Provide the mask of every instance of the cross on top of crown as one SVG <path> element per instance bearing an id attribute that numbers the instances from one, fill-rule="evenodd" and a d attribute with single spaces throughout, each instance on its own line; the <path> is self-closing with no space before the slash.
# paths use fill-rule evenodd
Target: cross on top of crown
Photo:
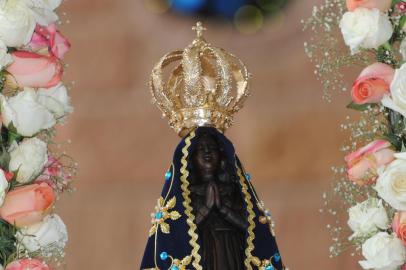
<path id="1" fill-rule="evenodd" d="M 196 26 L 192 27 L 192 30 L 196 31 L 197 37 L 200 38 L 203 36 L 203 31 L 208 30 L 204 27 L 203 26 L 202 21 L 201 23 L 200 21 L 196 23 Z"/>

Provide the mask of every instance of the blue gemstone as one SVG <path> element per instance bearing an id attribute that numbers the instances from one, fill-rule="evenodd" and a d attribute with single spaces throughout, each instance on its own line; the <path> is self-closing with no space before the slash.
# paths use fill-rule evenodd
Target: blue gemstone
<path id="1" fill-rule="evenodd" d="M 179 270 L 179 267 L 175 265 L 174 264 L 171 268 L 171 270 Z"/>
<path id="2" fill-rule="evenodd" d="M 172 172 L 171 171 L 167 171 L 165 174 L 165 180 L 167 181 L 171 180 L 172 176 Z"/>
<path id="3" fill-rule="evenodd" d="M 271 265 L 269 265 L 265 267 L 265 270 L 274 270 L 274 267 Z"/>
<path id="4" fill-rule="evenodd" d="M 160 255 L 161 260 L 165 261 L 168 257 L 168 256 L 167 252 L 162 252 Z"/>
<path id="5" fill-rule="evenodd" d="M 157 219 L 161 219 L 163 215 L 163 213 L 162 212 L 158 212 L 155 214 L 155 218 Z"/>
<path id="6" fill-rule="evenodd" d="M 279 254 L 277 252 L 274 256 L 274 258 L 275 262 L 279 262 L 281 258 Z"/>
<path id="7" fill-rule="evenodd" d="M 247 174 L 246 172 L 245 177 L 247 180 L 248 181 L 252 180 L 251 179 L 251 176 L 248 172 Z"/>

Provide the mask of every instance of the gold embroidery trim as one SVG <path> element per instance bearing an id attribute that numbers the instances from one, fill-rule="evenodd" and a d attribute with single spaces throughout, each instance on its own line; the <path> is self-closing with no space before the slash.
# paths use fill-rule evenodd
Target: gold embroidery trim
<path id="1" fill-rule="evenodd" d="M 170 220 L 174 220 L 172 221 L 178 220 L 181 216 L 181 214 L 177 211 L 172 209 L 175 207 L 176 203 L 176 198 L 174 195 L 169 201 L 165 202 L 162 196 L 158 200 L 157 206 L 155 208 L 155 212 L 151 214 L 153 215 L 152 220 L 153 225 L 150 230 L 149 233 L 150 238 L 152 235 L 156 234 L 160 231 L 165 234 L 170 234 L 170 225 L 165 221 Z M 157 214 L 160 214 L 161 216 L 157 218 Z"/>
<path id="2" fill-rule="evenodd" d="M 180 178 L 182 183 L 181 187 L 183 192 L 182 193 L 184 200 L 183 204 L 185 208 L 185 213 L 187 216 L 187 222 L 189 226 L 188 234 L 191 238 L 189 242 L 192 247 L 192 251 L 191 254 L 194 258 L 192 265 L 194 266 L 196 270 L 204 270 L 200 264 L 201 257 L 199 253 L 200 246 L 197 242 L 198 238 L 198 234 L 196 233 L 197 227 L 194 221 L 195 217 L 192 211 L 190 195 L 188 178 L 189 174 L 187 167 L 188 148 L 189 148 L 191 144 L 191 140 L 196 136 L 194 129 L 185 139 L 185 145 L 182 150 L 183 156 L 181 160 L 182 166 L 180 170 L 181 174 Z"/>
<path id="3" fill-rule="evenodd" d="M 266 221 L 269 225 L 269 229 L 271 234 L 274 238 L 276 237 L 275 230 L 275 223 L 273 219 L 267 212 L 269 213 L 271 212 L 267 209 L 266 209 L 263 201 L 260 201 L 257 195 L 251 182 L 247 180 L 249 187 L 253 195 L 256 202 L 257 206 L 259 209 L 264 215 L 259 217 L 259 221 L 264 224 L 261 220 L 261 218 L 266 218 Z M 243 166 L 241 165 L 243 175 L 247 174 Z"/>
<path id="4" fill-rule="evenodd" d="M 170 169 L 172 173 L 171 177 L 171 181 L 170 186 L 164 200 L 164 204 L 166 202 L 169 195 L 172 189 L 173 181 L 174 180 L 175 168 L 174 164 L 172 163 L 170 167 Z M 159 270 L 157 263 L 157 238 L 158 232 L 156 232 L 154 238 L 154 257 L 155 269 L 157 269 Z M 151 269 L 153 269 L 152 267 Z M 146 270 L 148 270 L 147 268 Z"/>
<path id="5" fill-rule="evenodd" d="M 248 228 L 247 246 L 245 250 L 245 253 L 246 257 L 244 263 L 246 267 L 247 270 L 252 270 L 251 262 L 253 257 L 252 254 L 253 249 L 254 251 L 254 246 L 253 242 L 255 238 L 254 230 L 255 226 L 254 217 L 255 219 L 255 214 L 253 210 L 253 204 L 251 200 L 251 196 L 248 191 L 248 187 L 243 176 L 240 168 L 236 162 L 237 171 L 244 196 L 245 201 L 247 206 L 249 227 Z"/>
<path id="6" fill-rule="evenodd" d="M 175 167 L 173 163 L 172 163 L 169 170 L 171 171 L 171 179 L 170 186 L 165 197 L 164 202 L 166 202 L 168 198 L 169 194 L 170 194 L 172 189 L 173 183 L 175 172 Z"/>

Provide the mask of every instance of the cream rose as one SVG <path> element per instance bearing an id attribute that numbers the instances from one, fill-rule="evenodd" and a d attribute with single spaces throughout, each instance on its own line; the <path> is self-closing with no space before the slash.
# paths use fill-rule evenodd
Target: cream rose
<path id="1" fill-rule="evenodd" d="M 72 112 L 73 108 L 70 104 L 70 98 L 68 94 L 67 88 L 61 83 L 56 86 L 51 88 L 42 88 L 38 90 L 38 101 L 46 108 L 53 113 L 56 119 L 61 119 L 67 114 Z"/>
<path id="2" fill-rule="evenodd" d="M 390 86 L 390 95 L 385 95 L 381 101 L 384 106 L 389 108 L 401 114 L 406 117 L 406 64 L 403 64 L 400 68 L 395 70 L 394 78 Z"/>
<path id="3" fill-rule="evenodd" d="M 0 208 L 3 205 L 6 194 L 6 192 L 9 186 L 9 184 L 6 178 L 4 171 L 0 169 Z"/>
<path id="4" fill-rule="evenodd" d="M 9 171 L 17 172 L 16 180 L 20 183 L 27 183 L 33 180 L 40 175 L 44 167 L 48 160 L 47 146 L 46 143 L 37 138 L 29 138 L 20 143 L 17 147 L 10 152 L 10 156 Z"/>
<path id="5" fill-rule="evenodd" d="M 30 226 L 19 230 L 16 235 L 17 239 L 23 244 L 27 251 L 32 252 L 36 252 L 41 250 L 43 256 L 48 257 L 52 254 L 53 251 L 59 251 L 64 249 L 66 244 L 68 240 L 68 236 L 66 227 L 64 223 L 58 215 L 54 214 L 46 217 L 44 219 L 41 223 Z"/>
<path id="6" fill-rule="evenodd" d="M 379 196 L 397 210 L 406 211 L 406 152 L 395 154 L 396 159 L 389 164 L 386 168 L 381 168 L 378 173 L 379 175 L 375 188 Z"/>
<path id="7" fill-rule="evenodd" d="M 375 198 L 370 198 L 365 201 L 357 204 L 349 209 L 349 217 L 348 224 L 354 233 L 350 238 L 351 239 L 357 237 L 367 236 L 372 233 L 376 232 L 381 229 L 382 230 L 386 230 L 389 226 L 389 222 L 387 214 L 385 209 L 383 206 L 382 201 Z"/>
<path id="8" fill-rule="evenodd" d="M 9 127 L 12 123 L 18 133 L 23 136 L 30 137 L 43 130 L 50 128 L 56 124 L 56 121 L 53 114 L 39 102 L 37 93 L 33 89 L 27 88 L 15 96 L 10 98 L 7 101 L 6 96 L 0 95 L 2 118 L 4 124 Z"/>
<path id="9" fill-rule="evenodd" d="M 362 246 L 362 253 L 366 260 L 359 261 L 359 263 L 363 269 L 391 270 L 396 270 L 405 263 L 406 259 L 406 252 L 405 247 L 400 239 L 396 238 L 394 235 L 390 235 L 386 232 L 379 232 L 379 233 L 367 240 Z"/>
<path id="10" fill-rule="evenodd" d="M 401 43 L 399 49 L 400 54 L 401 54 L 404 61 L 406 60 L 406 38 L 404 38 Z"/>
<path id="11" fill-rule="evenodd" d="M 7 52 L 7 47 L 0 39 L 0 70 L 1 70 L 5 67 L 13 62 L 12 56 Z"/>
<path id="12" fill-rule="evenodd" d="M 9 47 L 19 47 L 26 44 L 30 41 L 34 31 L 36 24 L 33 11 L 27 6 L 24 0 L 0 0 L 0 39 Z"/>
<path id="13" fill-rule="evenodd" d="M 393 31 L 393 27 L 387 14 L 381 12 L 377 9 L 358 8 L 353 11 L 349 11 L 344 14 L 340 22 L 340 26 L 345 42 L 350 48 L 352 54 L 359 52 L 360 48 L 369 49 L 375 49 L 386 42 L 391 38 Z"/>
<path id="14" fill-rule="evenodd" d="M 33 10 L 35 19 L 37 23 L 41 25 L 46 26 L 58 20 L 58 15 L 53 11 L 61 4 L 62 0 L 24 0 L 29 7 Z"/>

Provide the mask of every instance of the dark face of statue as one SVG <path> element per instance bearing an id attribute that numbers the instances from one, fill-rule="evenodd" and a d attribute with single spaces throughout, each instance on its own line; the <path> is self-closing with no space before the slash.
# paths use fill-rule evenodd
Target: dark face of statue
<path id="1" fill-rule="evenodd" d="M 216 173 L 220 163 L 220 152 L 218 144 L 212 136 L 208 134 L 205 134 L 201 137 L 200 137 L 195 149 L 193 159 L 194 164 L 200 173 L 201 175 L 208 174 L 212 174 Z"/>

